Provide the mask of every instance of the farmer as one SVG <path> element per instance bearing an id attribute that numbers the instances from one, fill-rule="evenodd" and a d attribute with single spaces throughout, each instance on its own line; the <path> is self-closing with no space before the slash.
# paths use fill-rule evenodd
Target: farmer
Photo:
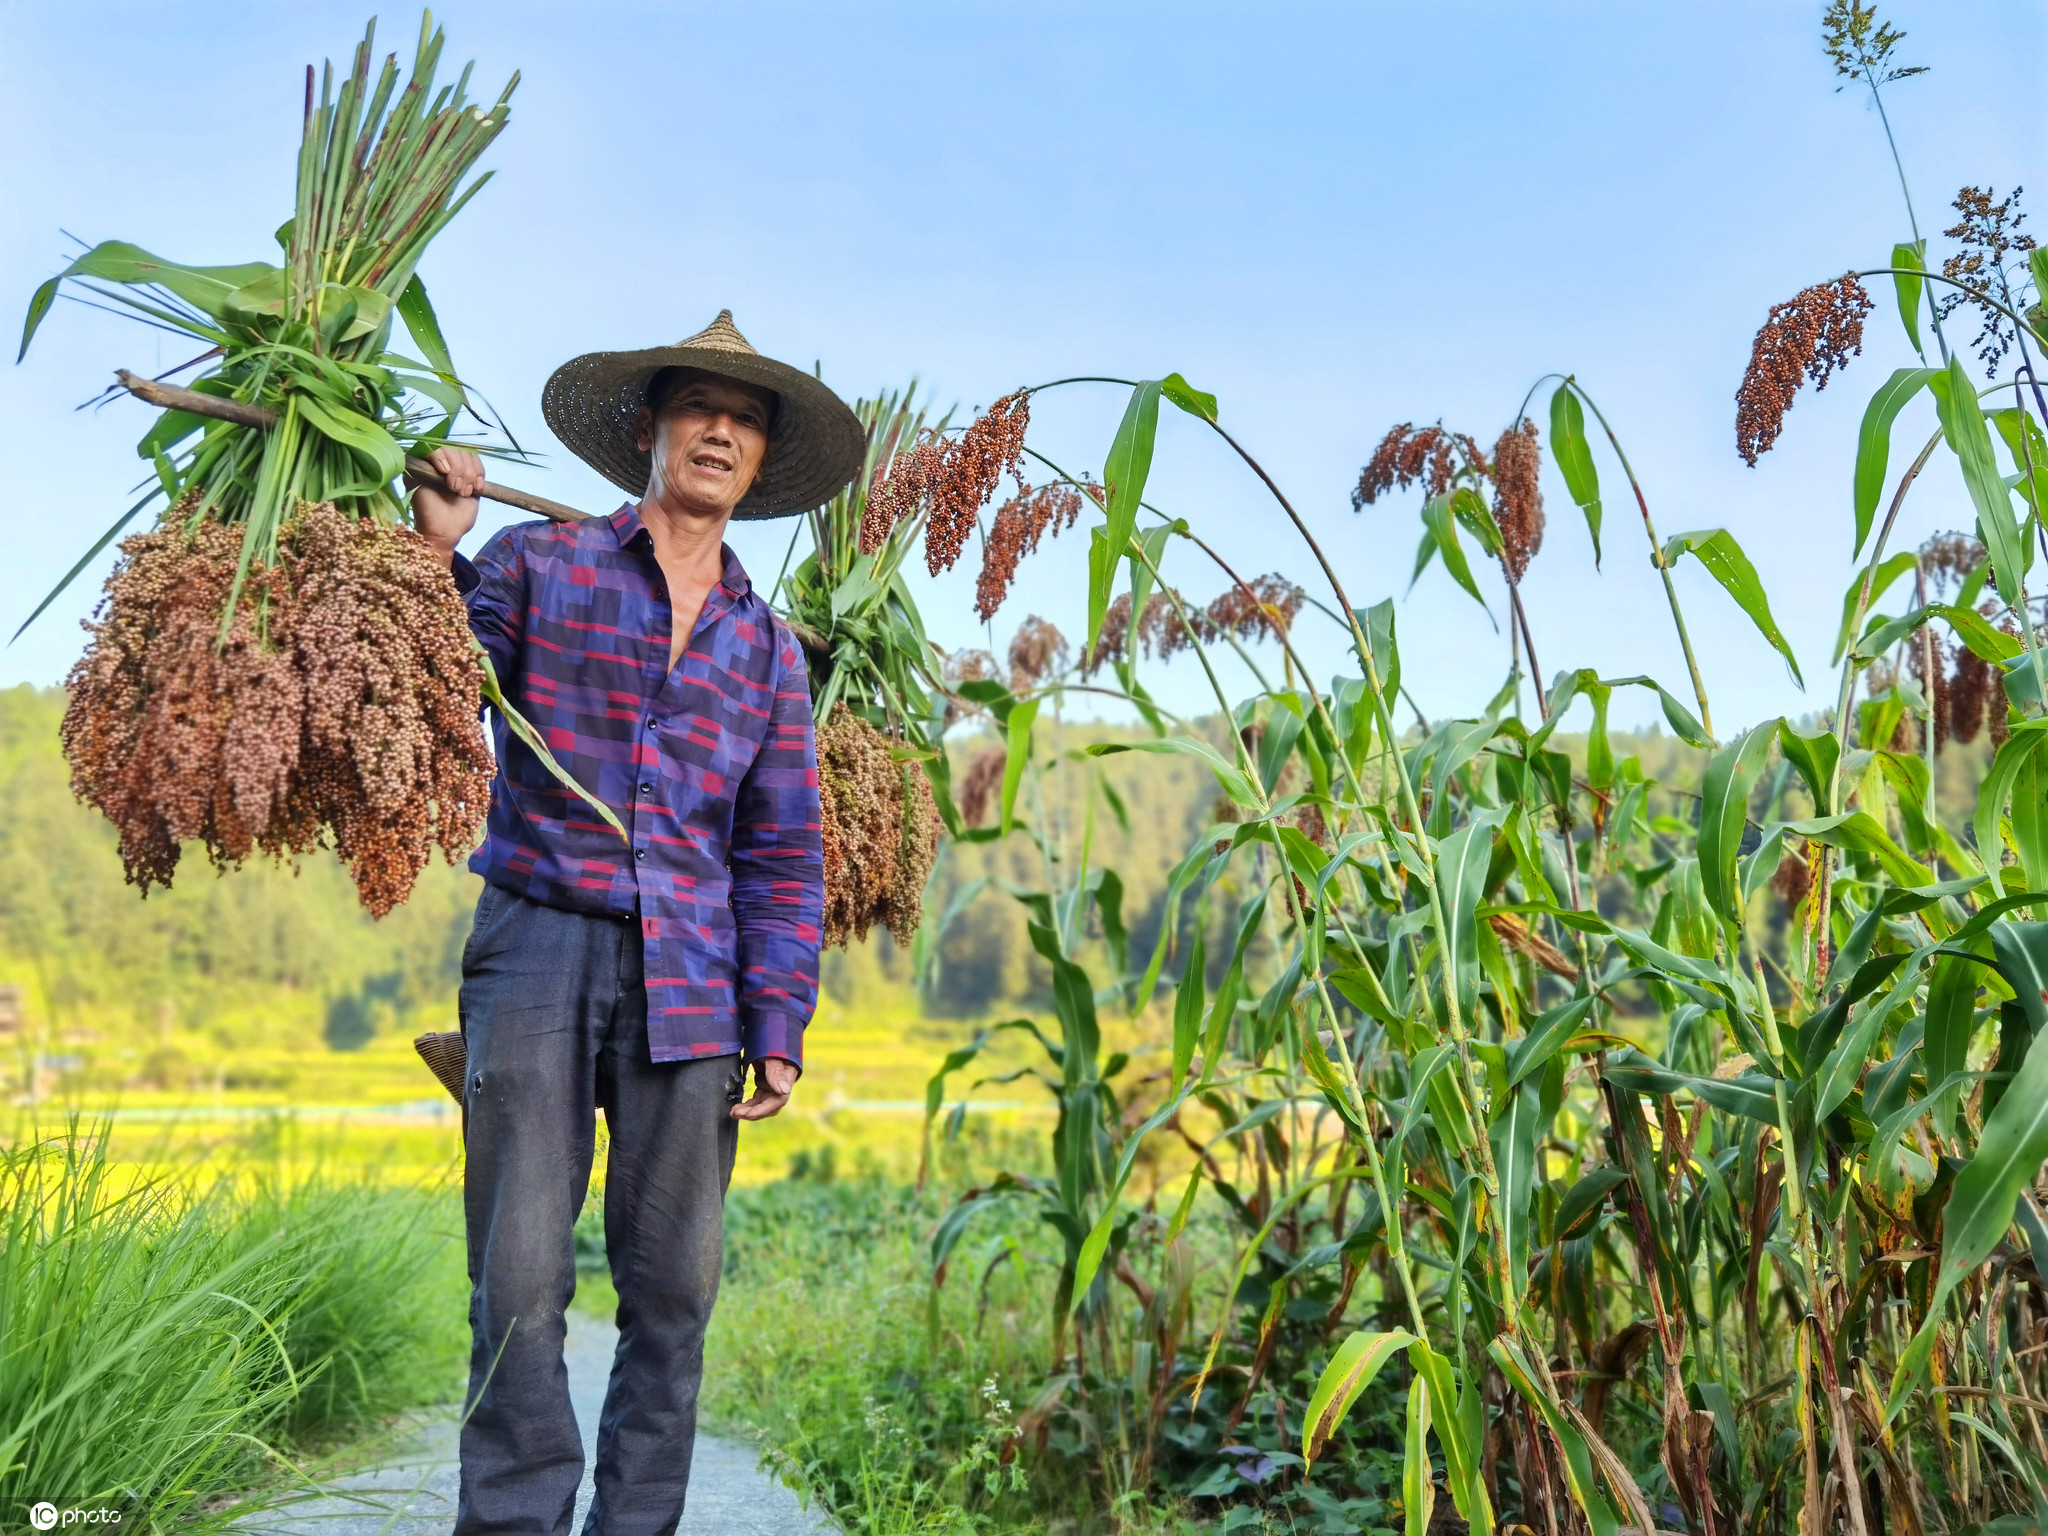
<path id="1" fill-rule="evenodd" d="M 485 881 L 463 957 L 465 1200 L 473 1341 L 456 1532 L 567 1533 L 584 1461 L 564 1368 L 565 1310 L 576 1284 L 571 1230 L 585 1199 L 599 1107 L 610 1134 L 603 1217 L 620 1334 L 598 1431 L 595 1494 L 583 1531 L 599 1536 L 674 1532 L 685 1501 L 707 1324 L 722 1265 L 722 1208 L 741 1120 L 765 1120 L 785 1107 L 800 1075 L 802 1033 L 814 1009 L 824 890 L 813 720 L 803 652 L 722 540 L 729 520 L 784 516 L 821 506 L 863 462 L 863 432 L 851 410 L 813 375 L 756 354 L 724 312 L 703 332 L 671 347 L 580 356 L 559 368 L 544 388 L 543 416 L 562 443 L 639 501 L 582 524 L 523 523 L 500 530 L 470 561 L 454 551 L 475 520 L 483 467 L 474 453 L 445 447 L 431 456 L 449 489 L 414 488 L 416 528 L 446 557 L 503 689 L 567 772 L 612 809 L 625 841 L 496 719 L 497 771 L 485 840 L 469 864 Z"/>

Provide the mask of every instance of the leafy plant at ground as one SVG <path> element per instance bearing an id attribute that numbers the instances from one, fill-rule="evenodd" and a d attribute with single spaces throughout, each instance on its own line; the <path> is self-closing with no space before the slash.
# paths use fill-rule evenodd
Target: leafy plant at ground
<path id="1" fill-rule="evenodd" d="M 2048 1516 L 2047 1233 L 2033 1189 L 2048 1149 L 2048 1056 L 2032 1047 L 2048 1012 L 2048 717 L 2031 570 L 2048 449 L 2033 365 L 2048 264 L 2014 238 L 2010 207 L 1965 188 L 1960 258 L 1935 274 L 1917 242 L 1886 265 L 1915 348 L 1923 309 L 1943 363 L 1895 373 L 1866 415 L 1852 498 L 1858 573 L 1845 598 L 1834 709 L 1719 735 L 1671 570 L 1691 553 L 1801 678 L 1754 568 L 1726 529 L 1661 537 L 1611 424 L 1574 375 L 1553 388 L 1548 448 L 1598 539 L 1602 499 L 1587 410 L 1625 471 L 1689 666 L 1693 709 L 1652 679 L 1557 671 L 1522 714 L 1520 657 L 1536 652 L 1513 592 L 1534 549 L 1526 501 L 1513 545 L 1488 499 L 1504 457 L 1459 434 L 1396 429 L 1364 476 L 1374 493 L 1424 481 L 1424 550 L 1479 598 L 1462 538 L 1502 560 L 1518 644 L 1506 685 L 1480 716 L 1398 728 L 1402 660 L 1392 604 L 1362 610 L 1271 476 L 1222 427 L 1217 403 L 1172 374 L 1131 389 L 1098 487 L 1046 466 L 1095 503 L 1084 663 L 1116 657 L 1118 683 L 1156 734 L 1089 750 L 1181 754 L 1206 764 L 1223 798 L 1173 876 L 1156 945 L 1133 952 L 1117 876 L 1030 823 L 1032 774 L 1091 772 L 1088 755 L 1032 766 L 1036 706 L 1080 675 L 963 685 L 1004 739 L 993 832 L 1038 842 L 1045 884 L 1015 892 L 1052 981 L 1053 1028 L 1022 1020 L 1059 1113 L 1047 1174 L 1018 1170 L 970 1189 L 934 1227 L 932 1285 L 943 1295 L 978 1221 L 1021 1210 L 1043 1225 L 1048 1375 L 1020 1422 L 1035 1467 L 1087 1467 L 1106 1513 L 1173 1487 L 1193 1497 L 1348 1531 L 1395 1520 L 1417 1534 L 1450 1506 L 1474 1529 L 1870 1532 L 2019 1529 Z M 1317 689 L 1275 608 L 1224 568 L 1285 648 L 1286 684 L 1230 699 L 1208 654 L 1223 638 L 1164 576 L 1196 531 L 1143 501 L 1162 400 L 1212 427 L 1266 486 L 1309 553 L 1355 670 Z M 1814 286 L 1770 315 L 1739 397 L 1738 441 L 1754 463 L 1804 383 L 1823 384 L 1863 348 L 1867 271 Z M 1154 612 L 1205 668 L 1222 730 L 1169 722 L 1135 683 L 1138 620 Z M 1699 765 L 1688 783 L 1662 787 L 1611 750 L 1606 710 L 1618 686 L 1649 687 Z M 1944 443 L 1972 496 L 1976 536 L 1886 558 L 1901 504 Z M 1826 21 L 1836 63 L 1875 92 L 1905 75 L 1869 8 L 1837 5 Z M 1932 793 L 1943 747 L 1985 722 L 1997 743 L 1965 824 Z M 1937 286 L 1962 294 L 1992 330 L 1982 391 L 1941 333 Z M 1103 1048 L 1105 1009 L 1140 1020 L 1166 982 L 1172 1025 L 1143 1061 Z M 1939 426 L 1884 500 L 1891 423 L 1925 389 Z M 967 429 L 1003 449 L 967 466 L 1022 465 L 1030 388 Z M 1189 1223 L 1217 1212 L 1238 1234 L 1219 1294 L 1198 1285 Z M 981 505 L 994 484 L 961 471 L 914 487 L 932 509 Z M 1526 400 L 1503 435 L 1516 484 L 1528 486 Z M 1558 749 L 1580 701 L 1591 709 L 1583 761 Z M 977 1041 L 943 1062 L 928 1107 L 976 1057 Z M 1893 617 L 1875 604 L 1908 571 L 1916 605 Z M 1163 1200 L 1127 1200 L 1142 1164 Z"/>
<path id="2" fill-rule="evenodd" d="M 462 1266 L 449 1208 L 430 1191 L 311 1180 L 286 1186 L 142 1176 L 108 1160 L 103 1131 L 73 1124 L 52 1137 L 23 1139 L 0 1158 L 0 1502 L 18 1518 L 32 1500 L 112 1509 L 155 1528 L 220 1526 L 253 1506 L 225 1501 L 260 1486 L 260 1504 L 296 1491 L 295 1465 L 345 1432 L 359 1432 L 400 1408 L 445 1401 L 457 1389 L 464 1345 L 460 1314 L 447 1303 Z"/>

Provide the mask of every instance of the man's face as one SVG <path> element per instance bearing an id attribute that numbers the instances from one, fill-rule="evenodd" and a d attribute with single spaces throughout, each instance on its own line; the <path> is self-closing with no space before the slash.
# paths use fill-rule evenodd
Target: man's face
<path id="1" fill-rule="evenodd" d="M 728 516 L 750 488 L 766 456 L 772 400 L 767 391 L 733 379 L 691 368 L 669 386 L 658 409 L 641 408 L 638 445 L 652 454 L 648 496 L 683 510 L 707 516 Z"/>

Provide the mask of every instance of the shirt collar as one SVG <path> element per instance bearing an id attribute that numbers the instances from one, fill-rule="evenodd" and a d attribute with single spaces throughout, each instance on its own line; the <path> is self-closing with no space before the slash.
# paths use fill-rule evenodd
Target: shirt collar
<path id="1" fill-rule="evenodd" d="M 633 503 L 627 502 L 607 519 L 614 531 L 621 549 L 630 548 L 638 538 L 645 537 L 651 554 L 652 540 Z M 738 557 L 729 546 L 721 544 L 722 573 L 719 585 L 731 599 L 737 600 L 747 596 L 751 589 L 750 579 Z"/>

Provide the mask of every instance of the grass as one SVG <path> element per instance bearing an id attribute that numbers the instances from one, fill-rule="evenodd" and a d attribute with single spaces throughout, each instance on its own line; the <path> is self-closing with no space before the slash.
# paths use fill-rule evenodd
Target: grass
<path id="1" fill-rule="evenodd" d="M 465 1338 L 458 1208 L 435 1190 L 321 1176 L 284 1183 L 187 1169 L 184 1177 L 139 1172 L 112 1160 L 105 1135 L 74 1123 L 50 1138 L 19 1142 L 0 1158 L 0 1509 L 12 1522 L 30 1501 L 120 1509 L 125 1524 L 211 1526 L 230 1518 L 229 1500 L 250 1490 L 289 1491 L 296 1467 L 408 1407 L 446 1401 L 458 1393 Z"/>
<path id="2" fill-rule="evenodd" d="M 1032 1487 L 1015 1456 L 1016 1398 L 1044 1373 L 1044 1329 L 1026 1288 L 1000 1274 L 983 1297 L 969 1275 L 934 1295 L 921 1259 L 922 1239 L 940 1210 L 937 1200 L 874 1174 L 841 1181 L 821 1176 L 814 1162 L 806 1175 L 736 1192 L 728 1205 L 726 1270 L 706 1363 L 706 1410 L 710 1422 L 759 1440 L 776 1468 L 860 1536 L 1046 1529 L 1038 1514 L 1045 1489 Z"/>

